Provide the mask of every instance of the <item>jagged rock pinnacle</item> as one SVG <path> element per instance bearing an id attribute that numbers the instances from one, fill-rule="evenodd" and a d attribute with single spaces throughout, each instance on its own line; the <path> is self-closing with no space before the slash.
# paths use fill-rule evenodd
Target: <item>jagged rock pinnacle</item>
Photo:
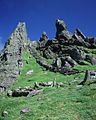
<path id="1" fill-rule="evenodd" d="M 57 19 L 56 22 L 56 31 L 57 29 L 56 34 L 56 39 L 61 40 L 63 39 L 61 38 L 66 39 L 71 39 L 71 35 L 72 37 L 71 33 L 67 30 L 67 27 L 64 21 L 62 20 Z"/>
<path id="2" fill-rule="evenodd" d="M 21 35 L 22 39 L 22 40 L 26 41 L 27 39 L 27 37 L 26 26 L 25 22 L 19 22 L 15 31 L 17 33 L 21 33 L 18 35 Z"/>
<path id="3" fill-rule="evenodd" d="M 0 86 L 8 87 L 6 86 L 8 86 L 15 81 L 16 76 L 20 73 L 20 66 L 21 68 L 23 64 L 22 61 L 22 56 L 21 58 L 22 53 L 24 50 L 28 40 L 27 35 L 26 28 L 26 24 L 23 22 L 19 22 L 19 23 L 14 31 L 14 33 L 13 31 L 9 38 L 5 44 L 2 54 L 0 54 L 0 79 L 1 77 L 0 82 Z"/>
<path id="4" fill-rule="evenodd" d="M 19 22 L 16 28 L 12 34 L 10 36 L 5 45 L 5 49 L 7 45 L 14 45 L 18 44 L 19 43 L 24 44 L 25 41 L 26 43 L 28 38 L 27 37 L 26 26 L 25 22 Z M 17 46 L 15 46 L 15 47 L 16 47 Z"/>

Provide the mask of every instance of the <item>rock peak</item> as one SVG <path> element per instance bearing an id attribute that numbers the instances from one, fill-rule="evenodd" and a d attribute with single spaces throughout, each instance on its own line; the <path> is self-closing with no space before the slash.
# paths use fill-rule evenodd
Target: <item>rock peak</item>
<path id="1" fill-rule="evenodd" d="M 28 39 L 27 35 L 26 26 L 25 22 L 19 22 L 15 30 L 14 29 L 14 33 L 13 31 L 5 44 L 4 48 L 8 47 L 10 45 L 18 46 L 16 45 L 21 44 L 22 44 L 26 43 Z"/>
<path id="2" fill-rule="evenodd" d="M 20 30 L 26 31 L 26 23 L 24 22 L 19 22 L 16 29 L 17 30 L 21 31 Z"/>
<path id="3" fill-rule="evenodd" d="M 19 22 L 15 30 L 14 30 L 5 44 L 3 51 L 0 55 L 0 78 L 2 78 L 1 81 L 0 86 L 8 87 L 6 86 L 8 86 L 16 80 L 16 77 L 19 73 L 20 75 L 20 67 L 24 66 L 23 65 L 22 58 L 22 54 L 24 50 L 26 47 L 28 40 L 26 29 L 26 24 L 23 22 Z M 5 72 L 3 70 L 4 68 Z"/>
<path id="4" fill-rule="evenodd" d="M 19 37 L 23 40 L 26 41 L 27 39 L 26 24 L 25 22 L 19 22 L 14 32 L 13 31 L 13 35 L 15 35 Z"/>

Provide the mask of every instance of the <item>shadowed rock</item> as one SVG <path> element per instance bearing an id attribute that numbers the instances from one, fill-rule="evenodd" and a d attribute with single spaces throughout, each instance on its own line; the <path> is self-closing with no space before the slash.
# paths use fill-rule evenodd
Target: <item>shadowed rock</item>
<path id="1" fill-rule="evenodd" d="M 42 90 L 36 90 L 29 86 L 30 87 L 20 87 L 14 90 L 10 90 L 7 92 L 7 96 L 12 97 L 20 97 L 24 96 L 27 97 L 31 97 L 36 95 L 42 92 Z"/>
<path id="2" fill-rule="evenodd" d="M 56 22 L 56 30 L 57 28 L 56 35 L 56 39 L 61 40 L 67 40 L 71 39 L 71 35 L 67 30 L 67 28 L 63 20 L 61 20 L 57 19 Z"/>

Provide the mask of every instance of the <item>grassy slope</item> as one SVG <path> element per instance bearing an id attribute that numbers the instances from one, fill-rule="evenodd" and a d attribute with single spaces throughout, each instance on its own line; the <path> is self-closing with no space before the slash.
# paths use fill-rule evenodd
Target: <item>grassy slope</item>
<path id="1" fill-rule="evenodd" d="M 9 113 L 7 117 L 1 117 L 1 114 L 0 116 L 0 120 L 96 120 L 96 85 L 94 84 L 89 85 L 91 86 L 87 86 L 87 85 L 81 88 L 79 88 L 76 84 L 83 79 L 84 75 L 84 73 L 75 75 L 65 76 L 61 74 L 47 71 L 43 71 L 41 67 L 38 65 L 33 57 L 28 57 L 30 56 L 29 52 L 25 52 L 23 55 L 24 65 L 20 76 L 18 76 L 17 81 L 11 88 L 14 89 L 20 86 L 33 86 L 35 81 L 36 82 L 47 81 L 51 81 L 55 80 L 59 82 L 63 82 L 65 83 L 65 87 L 63 88 L 44 88 L 44 92 L 36 96 L 28 98 L 24 97 L 12 98 L 11 96 L 10 98 L 6 96 L 6 93 L 4 93 L 0 94 L 0 113 L 5 110 Z M 31 110 L 32 111 L 28 113 L 23 115 L 20 115 L 20 110 L 25 107 L 29 107 Z M 76 68 L 81 69 L 96 69 L 96 67 L 88 66 L 84 67 L 76 66 Z M 26 74 L 27 71 L 33 69 L 33 74 L 29 76 L 27 75 Z M 26 59 L 29 63 L 30 64 L 26 64 Z M 77 78 L 77 81 L 74 81 L 74 78 Z M 71 85 L 68 84 L 71 83 Z"/>

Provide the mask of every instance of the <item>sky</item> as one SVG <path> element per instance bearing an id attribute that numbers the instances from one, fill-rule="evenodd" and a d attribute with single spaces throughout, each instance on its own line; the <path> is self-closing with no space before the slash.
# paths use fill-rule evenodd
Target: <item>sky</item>
<path id="1" fill-rule="evenodd" d="M 50 39 L 54 37 L 55 37 L 56 30 L 55 26 L 55 22 L 57 18 L 59 19 L 63 19 L 67 26 L 69 31 L 72 32 L 74 32 L 76 28 L 80 28 L 83 33 L 88 36 L 91 36 L 96 37 L 96 0 L 0 0 L 0 49 L 1 49 L 8 38 L 13 31 L 16 27 L 19 21 L 20 22 L 26 22 L 28 37 L 32 40 L 38 40 L 40 37 L 43 31 L 45 31 Z"/>

